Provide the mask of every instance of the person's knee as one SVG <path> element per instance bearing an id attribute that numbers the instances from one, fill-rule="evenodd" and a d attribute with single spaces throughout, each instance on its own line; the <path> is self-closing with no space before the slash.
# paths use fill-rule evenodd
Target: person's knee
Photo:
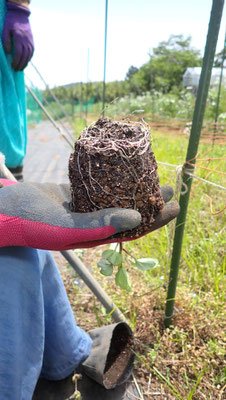
<path id="1" fill-rule="evenodd" d="M 12 290 L 25 290 L 35 286 L 39 286 L 40 279 L 42 271 L 42 268 L 38 254 L 36 249 L 27 248 L 23 247 L 5 247 L 0 249 L 0 272 L 1 276 L 0 285 L 3 292 L 5 287 L 7 287 L 8 293 Z"/>

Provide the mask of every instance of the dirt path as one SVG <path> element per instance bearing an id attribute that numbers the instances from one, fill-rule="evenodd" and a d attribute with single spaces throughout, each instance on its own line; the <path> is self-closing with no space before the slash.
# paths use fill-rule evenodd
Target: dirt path
<path id="1" fill-rule="evenodd" d="M 56 128 L 48 121 L 45 121 L 38 124 L 34 127 L 28 129 L 28 136 L 27 153 L 24 162 L 24 181 L 41 182 L 53 182 L 58 184 L 63 183 L 68 183 L 68 161 L 71 149 L 67 143 L 60 135 Z"/>

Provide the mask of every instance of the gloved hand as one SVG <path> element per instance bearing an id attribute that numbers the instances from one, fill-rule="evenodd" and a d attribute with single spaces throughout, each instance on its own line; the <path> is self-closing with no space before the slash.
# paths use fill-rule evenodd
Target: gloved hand
<path id="1" fill-rule="evenodd" d="M 7 1 L 6 3 L 7 11 L 4 23 L 2 35 L 2 41 L 5 52 L 9 54 L 13 51 L 13 56 L 12 67 L 17 71 L 21 71 L 25 68 L 32 57 L 34 50 L 34 45 L 33 38 L 30 26 L 29 19 L 30 11 L 26 8 L 13 3 Z M 12 44 L 14 45 L 14 49 L 12 49 Z"/>
<path id="2" fill-rule="evenodd" d="M 69 206 L 71 199 L 70 186 L 65 184 L 59 185 L 46 183 L 42 184 L 32 183 L 23 183 L 15 184 L 15 182 L 0 179 L 4 187 L 0 189 L 0 247 L 9 246 L 21 246 L 52 250 L 66 250 L 70 249 L 94 247 L 103 244 L 133 240 L 133 238 L 113 239 L 112 235 L 135 228 L 141 221 L 140 213 L 134 210 L 111 208 L 89 213 L 72 213 Z M 169 202 L 157 217 L 155 222 L 152 226 L 152 230 L 157 229 L 164 225 L 177 216 L 179 208 L 176 202 Z M 171 199 L 173 192 L 171 187 L 167 186 L 162 189 L 163 198 L 167 202 Z"/>
<path id="3" fill-rule="evenodd" d="M 140 223 L 140 214 L 134 210 L 112 208 L 84 214 L 70 212 L 69 205 L 71 198 L 69 185 L 58 185 L 54 184 L 18 183 L 1 179 L 0 180 L 5 186 L 0 189 L 0 247 L 9 246 L 21 246 L 51 250 L 64 250 L 78 248 L 95 247 L 97 242 L 104 243 L 106 238 L 114 234 L 128 229 L 132 229 Z"/>

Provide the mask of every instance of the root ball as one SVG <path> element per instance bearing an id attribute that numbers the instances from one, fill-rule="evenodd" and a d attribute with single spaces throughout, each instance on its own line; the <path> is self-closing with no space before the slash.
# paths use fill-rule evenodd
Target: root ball
<path id="1" fill-rule="evenodd" d="M 150 136 L 150 129 L 148 125 L 144 123 L 139 123 L 112 121 L 107 118 L 101 118 L 95 123 L 84 129 L 81 133 L 79 139 L 75 142 L 74 151 L 70 156 L 69 163 L 69 177 L 71 185 L 71 211 L 83 213 L 114 207 L 136 209 L 141 213 L 142 221 L 140 225 L 135 229 L 115 235 L 114 237 L 137 237 L 144 233 L 148 233 L 155 217 L 163 207 L 164 203 L 161 195 L 156 161 L 151 147 Z"/>

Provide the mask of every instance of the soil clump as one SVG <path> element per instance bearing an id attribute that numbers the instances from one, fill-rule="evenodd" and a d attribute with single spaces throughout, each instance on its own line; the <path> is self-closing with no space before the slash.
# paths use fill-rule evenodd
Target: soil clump
<path id="1" fill-rule="evenodd" d="M 142 219 L 141 224 L 136 228 L 132 230 L 114 235 L 114 237 L 136 237 L 149 232 L 151 226 L 155 220 L 155 216 L 160 212 L 164 205 L 160 190 L 159 179 L 157 173 L 157 164 L 151 147 L 150 136 L 150 129 L 148 125 L 144 123 L 130 123 L 119 121 L 112 121 L 107 118 L 102 118 L 83 130 L 80 135 L 79 139 L 75 142 L 74 151 L 71 155 L 69 161 L 69 177 L 71 185 L 71 211 L 85 213 L 113 207 L 135 209 L 140 212 Z"/>

